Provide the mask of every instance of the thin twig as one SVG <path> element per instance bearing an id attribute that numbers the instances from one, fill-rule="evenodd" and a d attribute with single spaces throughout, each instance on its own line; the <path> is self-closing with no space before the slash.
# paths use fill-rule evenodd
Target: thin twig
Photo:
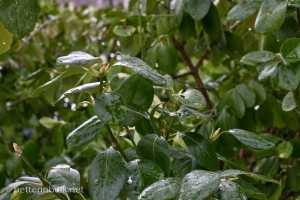
<path id="1" fill-rule="evenodd" d="M 210 52 L 209 49 L 206 49 L 204 53 L 200 58 L 196 65 L 195 64 L 195 68 L 197 68 L 197 69 L 202 65 L 204 60 L 206 59 Z"/>
<path id="2" fill-rule="evenodd" d="M 184 77 L 190 75 L 192 75 L 192 72 L 190 71 L 182 74 L 172 76 L 173 79 L 176 79 Z"/>
<path id="3" fill-rule="evenodd" d="M 131 161 L 129 159 L 122 149 L 120 145 L 115 136 L 111 130 L 111 127 L 110 129 L 109 125 L 106 124 L 105 126 L 108 132 L 113 143 L 113 145 L 120 153 L 125 161 L 127 162 Z"/>

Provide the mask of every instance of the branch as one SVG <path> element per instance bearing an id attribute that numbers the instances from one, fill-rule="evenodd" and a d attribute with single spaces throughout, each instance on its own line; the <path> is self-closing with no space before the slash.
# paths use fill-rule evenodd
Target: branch
<path id="1" fill-rule="evenodd" d="M 190 71 L 182 74 L 176 75 L 171 76 L 173 77 L 171 78 L 176 79 L 190 75 L 192 75 L 192 72 Z"/>
<path id="2" fill-rule="evenodd" d="M 206 49 L 204 53 L 200 58 L 196 65 L 195 64 L 195 68 L 199 69 L 198 68 L 203 64 L 204 59 L 206 59 L 206 58 L 209 54 L 210 53 L 209 49 Z"/>
<path id="3" fill-rule="evenodd" d="M 190 59 L 190 58 L 184 48 L 185 42 L 179 42 L 173 37 L 172 39 L 174 47 L 178 50 L 183 58 L 183 59 L 190 69 L 191 74 L 193 75 L 197 86 L 200 91 L 204 97 L 207 105 L 208 109 L 212 109 L 213 107 L 212 103 L 209 98 L 207 91 L 198 73 L 198 68 L 193 65 Z M 199 61 L 203 62 L 204 58 L 201 57 Z M 201 65 L 201 64 L 202 63 L 198 64 Z M 202 58 L 203 60 L 201 61 Z"/>

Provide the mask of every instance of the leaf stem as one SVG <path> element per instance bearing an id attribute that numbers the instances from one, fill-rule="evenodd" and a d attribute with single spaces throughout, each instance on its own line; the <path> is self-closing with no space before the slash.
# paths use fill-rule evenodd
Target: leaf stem
<path id="1" fill-rule="evenodd" d="M 105 126 L 110 136 L 113 143 L 113 145 L 120 153 L 125 161 L 127 162 L 131 161 L 129 159 L 122 149 L 120 145 L 115 136 L 111 130 L 111 127 L 110 129 L 109 125 L 106 124 Z"/>
<path id="2" fill-rule="evenodd" d="M 68 200 L 68 199 L 64 194 L 56 192 L 56 191 L 48 182 L 48 181 L 41 176 L 38 171 L 36 171 L 32 165 L 30 163 L 25 156 L 23 156 L 21 149 L 16 143 L 13 143 L 13 146 L 15 151 L 21 158 L 34 174 L 40 179 L 42 183 L 45 188 L 50 189 L 50 191 L 52 191 L 54 195 L 58 197 L 59 199 L 64 200 Z"/>

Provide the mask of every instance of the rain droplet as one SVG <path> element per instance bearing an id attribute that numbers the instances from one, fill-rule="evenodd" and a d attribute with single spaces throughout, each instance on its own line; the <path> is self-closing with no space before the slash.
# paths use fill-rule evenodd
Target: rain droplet
<path id="1" fill-rule="evenodd" d="M 127 182 L 127 183 L 131 185 L 133 182 L 132 178 L 130 176 Z"/>

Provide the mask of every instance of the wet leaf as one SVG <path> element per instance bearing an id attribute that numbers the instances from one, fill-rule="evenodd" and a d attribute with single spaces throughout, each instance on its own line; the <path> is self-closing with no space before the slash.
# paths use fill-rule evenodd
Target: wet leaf
<path id="1" fill-rule="evenodd" d="M 231 134 L 238 140 L 245 145 L 251 148 L 259 150 L 266 150 L 271 149 L 275 147 L 274 143 L 270 142 L 266 139 L 258 134 L 257 134 L 247 131 L 239 129 L 231 129 L 227 131 L 225 131 Z"/>
<path id="2" fill-rule="evenodd" d="M 282 110 L 285 111 L 290 111 L 297 107 L 297 106 L 293 92 L 288 92 L 285 96 L 282 102 Z"/>
<path id="3" fill-rule="evenodd" d="M 276 68 L 278 64 L 278 62 L 273 61 L 269 61 L 271 62 L 264 63 L 261 65 L 263 68 L 263 69 L 260 73 L 258 77 L 258 80 L 261 81 L 265 80 L 266 79 L 271 76 L 276 69 Z"/>
<path id="4" fill-rule="evenodd" d="M 220 175 L 217 173 L 201 170 L 196 170 L 187 174 L 183 179 L 181 185 L 179 200 L 195 199 L 199 200 L 203 200 L 209 197 L 210 196 L 217 190 L 220 183 Z"/>
<path id="5" fill-rule="evenodd" d="M 38 10 L 38 1 L 36 0 L 25 1 L 21 0 L 17 0 L 13 1 L 3 0 L 4 1 L 0 1 L 0 20 L 7 30 L 12 33 L 19 39 L 20 39 L 29 34 L 34 28 L 37 20 Z"/>
<path id="6" fill-rule="evenodd" d="M 13 40 L 13 34 L 8 31 L 1 23 L 0 21 L 0 36 L 1 34 L 0 41 L 0 55 L 4 53 L 9 50 Z"/>
<path id="7" fill-rule="evenodd" d="M 148 159 L 153 161 L 159 165 L 164 171 L 166 175 L 168 175 L 170 171 L 170 156 L 169 147 L 165 139 L 155 134 L 152 134 L 144 136 L 137 145 L 137 155 L 145 159 Z"/>
<path id="8" fill-rule="evenodd" d="M 245 19 L 253 14 L 254 14 L 261 4 L 261 2 L 257 1 L 243 1 L 232 8 L 229 12 L 227 16 L 227 19 L 232 20 L 241 20 Z"/>
<path id="9" fill-rule="evenodd" d="M 71 65 L 86 66 L 87 64 L 92 65 L 90 64 L 96 63 L 102 60 L 98 57 L 95 57 L 87 53 L 79 51 L 74 51 L 72 52 L 66 56 L 58 57 L 56 61 L 56 65 Z"/>
<path id="10" fill-rule="evenodd" d="M 291 38 L 287 40 L 282 44 L 282 45 L 280 50 L 281 54 L 286 61 L 292 63 L 300 61 L 300 38 Z"/>
<path id="11" fill-rule="evenodd" d="M 158 200 L 156 199 L 165 200 L 176 199 L 178 196 L 180 187 L 180 183 L 177 179 L 173 178 L 166 178 L 168 179 L 161 180 L 156 182 L 144 189 L 137 199 L 142 200 Z"/>
<path id="12" fill-rule="evenodd" d="M 293 152 L 293 146 L 291 142 L 288 141 L 284 141 L 280 143 L 276 146 L 275 150 L 279 158 L 286 159 L 290 157 Z"/>
<path id="13" fill-rule="evenodd" d="M 244 102 L 246 107 L 248 108 L 254 106 L 256 101 L 256 99 L 255 92 L 249 87 L 245 84 L 240 84 L 236 86 L 236 89 L 238 93 L 239 93 L 242 98 Z"/>
<path id="14" fill-rule="evenodd" d="M 255 28 L 257 32 L 262 33 L 272 33 L 280 28 L 284 21 L 286 15 L 287 1 L 277 0 L 264 0 L 261 6 L 255 22 Z"/>
<path id="15" fill-rule="evenodd" d="M 93 140 L 102 129 L 103 128 L 103 124 L 101 121 L 97 116 L 93 116 L 71 132 L 67 137 L 66 140 L 67 144 L 73 147 L 81 146 L 88 143 Z"/>
<path id="16" fill-rule="evenodd" d="M 241 62 L 244 64 L 252 66 L 255 66 L 259 64 L 271 61 L 275 59 L 276 55 L 269 51 L 253 51 L 255 52 L 251 52 L 243 56 L 240 61 Z"/>
<path id="17" fill-rule="evenodd" d="M 195 89 L 187 89 L 184 93 L 180 94 L 182 93 L 176 94 L 176 95 L 179 101 L 186 107 L 192 108 L 195 109 L 202 109 L 206 106 L 206 102 L 204 97 L 201 93 L 201 92 Z"/>
<path id="18" fill-rule="evenodd" d="M 220 188 L 222 200 L 245 200 L 248 198 L 240 191 L 239 186 L 238 184 L 232 181 L 228 180 L 226 180 L 222 179 L 220 184 L 219 186 L 219 190 Z"/>
<path id="19" fill-rule="evenodd" d="M 119 196 L 119 194 L 126 180 L 126 170 L 124 162 L 121 156 L 117 151 L 111 147 L 97 155 L 94 159 L 91 165 L 89 173 L 89 188 L 92 199 L 110 200 L 115 199 Z"/>

